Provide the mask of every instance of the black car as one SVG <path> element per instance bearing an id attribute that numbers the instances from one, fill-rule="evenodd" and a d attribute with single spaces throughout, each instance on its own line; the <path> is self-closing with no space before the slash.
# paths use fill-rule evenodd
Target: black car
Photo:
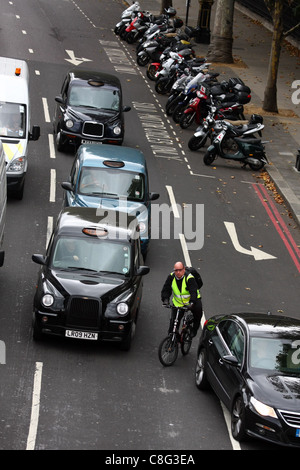
<path id="1" fill-rule="evenodd" d="M 56 96 L 55 100 L 57 103 L 56 110 L 53 122 L 53 130 L 56 137 L 57 150 L 62 150 L 68 144 L 73 144 L 76 148 L 82 143 L 101 142 L 101 143 L 122 145 L 124 137 L 124 118 L 123 113 L 132 109 L 128 106 L 123 106 L 122 90 L 120 81 L 116 76 L 96 71 L 77 69 L 68 71 L 63 83 L 60 95 Z"/>
<path id="2" fill-rule="evenodd" d="M 143 259 L 141 254 L 138 222 L 134 217 L 115 211 L 73 207 L 64 209 L 61 213 L 49 242 L 46 255 L 36 254 L 32 256 L 33 261 L 41 265 L 34 301 L 33 324 L 33 338 L 39 340 L 47 333 L 73 338 L 100 341 L 118 341 L 122 349 L 129 350 L 135 330 L 143 289 L 142 275 L 149 273 L 149 268 L 142 265 Z"/>
<path id="3" fill-rule="evenodd" d="M 240 442 L 249 435 L 272 442 L 292 447 L 300 447 L 300 320 L 277 315 L 253 313 L 240 313 L 242 314 L 222 315 L 214 316 L 205 323 L 199 343 L 195 373 L 196 386 L 201 390 L 206 388 L 210 385 L 219 398 L 231 412 L 231 429 L 233 437 Z"/>

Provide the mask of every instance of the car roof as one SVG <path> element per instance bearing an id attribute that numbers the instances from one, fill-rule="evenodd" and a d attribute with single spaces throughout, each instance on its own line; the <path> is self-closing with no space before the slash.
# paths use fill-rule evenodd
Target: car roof
<path id="1" fill-rule="evenodd" d="M 123 146 L 114 146 L 107 144 L 82 144 L 78 150 L 78 157 L 80 161 L 80 165 L 107 168 L 120 168 L 128 171 L 132 171 L 145 174 L 147 171 L 145 155 L 137 149 Z"/>
<path id="2" fill-rule="evenodd" d="M 274 315 L 270 313 L 237 313 L 226 316 L 223 316 L 223 319 L 234 319 L 243 325 L 248 331 L 251 336 L 264 336 L 281 337 L 288 333 L 292 333 L 295 338 L 300 338 L 300 320 L 295 318 L 281 315 Z"/>
<path id="3" fill-rule="evenodd" d="M 106 234 L 105 238 L 112 239 L 131 240 L 137 232 L 138 223 L 136 217 L 116 211 L 98 208 L 76 207 L 68 207 L 62 210 L 58 218 L 56 229 L 56 233 L 60 235 L 69 235 L 82 236 L 82 230 L 85 228 L 97 228 L 99 238 L 101 238 L 99 234 L 101 228 L 106 229 Z"/>
<path id="4" fill-rule="evenodd" d="M 102 83 L 119 88 L 121 88 L 121 84 L 119 79 L 117 76 L 110 74 L 104 73 L 100 71 L 91 70 L 85 69 L 72 69 L 68 72 L 72 80 L 75 79 L 86 81 L 92 80 L 104 82 Z"/>

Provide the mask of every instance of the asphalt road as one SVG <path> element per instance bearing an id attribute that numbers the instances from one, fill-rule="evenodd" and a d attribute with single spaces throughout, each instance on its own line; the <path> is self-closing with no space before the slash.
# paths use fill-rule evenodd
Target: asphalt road
<path id="1" fill-rule="evenodd" d="M 194 385 L 194 369 L 196 357 L 196 339 L 189 355 L 178 359 L 173 367 L 165 369 L 158 362 L 157 347 L 167 330 L 168 316 L 160 301 L 160 290 L 175 261 L 182 259 L 201 269 L 204 285 L 202 292 L 206 319 L 214 314 L 241 311 L 274 312 L 299 317 L 299 266 L 293 255 L 293 240 L 299 245 L 300 233 L 282 207 L 275 204 L 257 177 L 248 169 L 218 159 L 214 167 L 204 167 L 201 154 L 188 151 L 187 142 L 195 128 L 183 131 L 164 115 L 166 97 L 157 95 L 144 70 L 135 64 L 135 48 L 120 41 L 112 31 L 125 7 L 117 0 L 91 0 L 84 2 L 53 0 L 4 0 L 1 11 L 1 55 L 27 59 L 31 75 L 32 124 L 41 125 L 41 138 L 30 144 L 30 157 L 23 201 L 9 199 L 5 240 L 5 265 L 0 271 L 0 339 L 6 346 L 6 364 L 0 364 L 0 450 L 89 450 L 117 451 L 164 450 L 172 453 L 198 450 L 265 449 L 272 450 L 278 448 L 253 440 L 240 446 L 230 438 L 222 406 L 212 393 L 200 393 Z M 147 157 L 151 190 L 161 194 L 158 204 L 169 204 L 172 193 L 182 215 L 168 237 L 162 230 L 168 226 L 163 219 L 146 260 L 151 269 L 144 282 L 144 294 L 136 336 L 130 353 L 121 352 L 113 345 L 102 345 L 48 338 L 38 344 L 33 343 L 31 327 L 32 305 L 38 268 L 31 260 L 32 253 L 44 253 L 50 229 L 61 208 L 63 192 L 59 184 L 67 179 L 73 159 L 73 153 L 60 153 L 53 148 L 52 119 L 55 106 L 54 97 L 59 93 L 65 72 L 73 65 L 98 69 L 119 75 L 122 83 L 125 103 L 133 108 L 125 115 L 126 133 L 124 145 L 141 149 Z M 190 208 L 192 212 L 193 227 L 190 222 Z M 179 233 L 185 234 L 183 243 Z"/>

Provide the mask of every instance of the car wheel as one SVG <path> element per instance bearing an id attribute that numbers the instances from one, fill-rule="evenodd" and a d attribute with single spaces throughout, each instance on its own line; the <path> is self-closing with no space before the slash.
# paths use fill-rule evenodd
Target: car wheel
<path id="1" fill-rule="evenodd" d="M 58 129 L 56 137 L 56 146 L 58 151 L 63 151 L 64 145 L 62 141 L 62 137 L 61 134 L 60 129 Z"/>
<path id="2" fill-rule="evenodd" d="M 134 322 L 133 322 L 129 333 L 128 333 L 127 337 L 124 338 L 120 344 L 120 349 L 123 351 L 129 351 L 131 347 L 131 344 L 135 334 L 136 325 L 136 321 Z"/>
<path id="3" fill-rule="evenodd" d="M 245 440 L 246 436 L 245 415 L 245 406 L 243 400 L 241 396 L 237 396 L 233 404 L 231 415 L 231 428 L 232 436 L 238 441 L 240 441 Z"/>
<path id="4" fill-rule="evenodd" d="M 199 350 L 195 369 L 195 381 L 196 385 L 199 390 L 204 390 L 209 388 L 209 383 L 207 379 L 206 372 L 207 365 L 206 352 L 204 348 L 203 348 Z"/>
<path id="5" fill-rule="evenodd" d="M 35 341 L 39 341 L 41 340 L 43 335 L 42 330 L 42 328 L 38 325 L 36 320 L 34 316 L 33 321 L 33 338 Z"/>

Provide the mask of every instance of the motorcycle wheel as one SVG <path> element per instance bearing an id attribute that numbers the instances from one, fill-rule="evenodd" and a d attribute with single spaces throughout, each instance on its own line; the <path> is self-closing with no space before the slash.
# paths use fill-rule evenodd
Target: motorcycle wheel
<path id="1" fill-rule="evenodd" d="M 166 109 L 166 113 L 168 116 L 172 115 L 174 111 L 176 106 L 177 106 L 179 99 L 179 97 L 174 97 L 172 100 L 168 101 L 167 100 Z"/>
<path id="2" fill-rule="evenodd" d="M 137 58 L 137 64 L 141 66 L 145 66 L 149 61 L 150 57 L 149 56 L 145 51 L 142 55 L 138 55 Z"/>
<path id="3" fill-rule="evenodd" d="M 265 164 L 265 163 L 259 160 L 257 164 L 252 163 L 248 163 L 250 168 L 252 169 L 250 170 L 257 171 L 263 168 Z"/>
<path id="4" fill-rule="evenodd" d="M 146 76 L 147 74 L 147 76 L 150 80 L 155 81 L 156 79 L 155 75 L 157 71 L 157 69 L 155 65 L 150 64 L 147 69 Z"/>
<path id="5" fill-rule="evenodd" d="M 212 164 L 216 157 L 216 155 L 212 153 L 207 151 L 203 158 L 203 160 L 204 164 L 208 166 Z"/>
<path id="6" fill-rule="evenodd" d="M 155 87 L 155 91 L 159 94 L 166 94 L 168 90 L 169 80 L 167 79 L 161 79 L 157 81 L 156 82 Z"/>
<path id="7" fill-rule="evenodd" d="M 134 32 L 131 32 L 127 34 L 126 38 L 125 38 L 128 44 L 133 44 L 135 41 L 135 36 Z"/>
<path id="8" fill-rule="evenodd" d="M 193 122 L 195 118 L 195 112 L 191 112 L 193 113 L 183 113 L 183 115 L 182 115 L 179 123 L 181 128 L 184 129 L 188 128 Z"/>
<path id="9" fill-rule="evenodd" d="M 192 136 L 188 143 L 188 146 L 190 150 L 195 151 L 199 149 L 204 146 L 207 140 L 207 135 L 203 135 L 198 137 Z"/>
<path id="10" fill-rule="evenodd" d="M 172 117 L 175 123 L 179 123 L 185 108 L 183 104 L 181 103 L 176 106 L 172 115 Z"/>

